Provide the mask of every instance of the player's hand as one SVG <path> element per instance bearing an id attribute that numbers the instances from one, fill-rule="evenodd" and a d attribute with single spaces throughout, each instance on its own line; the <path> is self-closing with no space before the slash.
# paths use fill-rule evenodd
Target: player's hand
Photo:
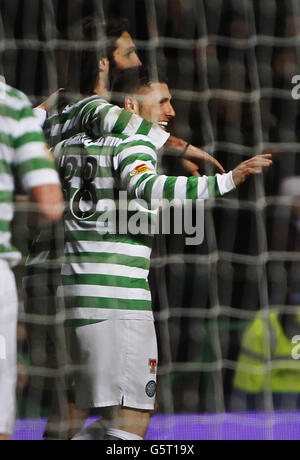
<path id="1" fill-rule="evenodd" d="M 190 175 L 198 177 L 201 177 L 201 175 L 199 172 L 199 166 L 195 163 L 189 160 L 182 158 L 182 160 L 181 161 L 184 168 L 189 174 Z"/>
<path id="2" fill-rule="evenodd" d="M 200 177 L 199 168 L 206 170 L 208 166 L 213 166 L 214 170 L 219 173 L 223 174 L 225 171 L 221 164 L 213 157 L 209 154 L 199 148 L 192 145 L 188 145 L 187 142 L 179 138 L 172 136 L 170 136 L 166 144 L 166 147 L 176 151 L 181 157 L 184 151 L 184 156 L 181 158 L 184 166 L 191 174 L 196 175 Z M 190 164 L 186 163 L 186 161 L 190 161 Z M 193 167 L 191 163 L 193 163 Z M 198 171 L 198 173 L 195 172 Z"/>
<path id="3" fill-rule="evenodd" d="M 223 174 L 225 173 L 225 171 L 221 164 L 212 156 L 206 152 L 199 148 L 192 145 L 190 145 L 185 153 L 184 159 L 189 160 L 194 163 L 198 165 L 198 170 L 200 166 L 204 171 L 208 167 L 214 166 L 213 167 L 216 171 L 217 172 Z"/>
<path id="4" fill-rule="evenodd" d="M 44 102 L 37 107 L 38 108 L 40 108 L 46 111 L 46 112 L 50 112 L 56 105 L 58 97 L 60 93 L 60 92 L 64 91 L 64 88 L 60 88 L 49 96 Z"/>
<path id="5" fill-rule="evenodd" d="M 264 154 L 262 155 L 257 155 L 250 159 L 243 162 L 234 169 L 232 173 L 234 182 L 236 186 L 244 182 L 249 175 L 256 174 L 261 174 L 263 169 L 272 165 L 272 154 Z"/>

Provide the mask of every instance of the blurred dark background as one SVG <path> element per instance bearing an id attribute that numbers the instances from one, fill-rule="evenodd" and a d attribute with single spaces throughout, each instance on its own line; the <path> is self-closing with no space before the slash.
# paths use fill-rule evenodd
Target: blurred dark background
<path id="1" fill-rule="evenodd" d="M 64 84 L 59 52 L 69 43 L 80 41 L 76 27 L 81 18 L 88 15 L 104 18 L 119 16 L 129 18 L 131 31 L 144 62 L 163 67 L 167 72 L 177 114 L 173 133 L 206 150 L 217 158 L 227 171 L 252 155 L 270 151 L 274 151 L 274 167 L 261 177 L 253 178 L 223 199 L 207 202 L 205 217 L 205 241 L 201 247 L 184 247 L 184 237 L 157 237 L 151 276 L 161 355 L 161 409 L 184 412 L 220 412 L 230 409 L 234 374 L 244 332 L 259 310 L 297 305 L 290 294 L 298 290 L 298 267 L 289 262 L 291 253 L 297 263 L 299 229 L 297 213 L 293 213 L 290 201 L 279 201 L 284 194 L 291 200 L 300 194 L 292 189 L 282 194 L 287 178 L 300 176 L 299 141 L 299 104 L 292 96 L 292 77 L 300 72 L 300 3 L 296 0 L 94 0 L 0 0 L 6 42 L 4 59 L 6 81 L 29 95 L 33 104 L 40 102 L 46 95 Z M 170 173 L 174 168 L 174 159 L 164 163 L 165 172 Z M 177 173 L 185 174 L 177 166 Z"/>

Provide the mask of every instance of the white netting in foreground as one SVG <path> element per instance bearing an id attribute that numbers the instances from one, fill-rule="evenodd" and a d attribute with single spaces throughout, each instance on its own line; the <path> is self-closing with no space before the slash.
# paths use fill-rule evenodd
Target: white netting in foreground
<path id="1" fill-rule="evenodd" d="M 252 155 L 270 151 L 274 151 L 274 165 L 266 174 L 250 180 L 225 198 L 207 201 L 205 217 L 205 242 L 199 247 L 184 247 L 184 236 L 157 237 L 152 260 L 151 282 L 160 348 L 160 376 L 159 397 L 161 414 L 199 413 L 208 412 L 295 410 L 300 408 L 297 342 L 291 342 L 300 332 L 300 252 L 300 206 L 299 115 L 296 85 L 300 59 L 300 6 L 298 0 L 230 0 L 159 0 L 31 1 L 4 0 L 1 5 L 6 40 L 0 43 L 5 52 L 5 69 L 7 82 L 26 92 L 35 104 L 58 87 L 65 87 L 69 69 L 65 56 L 90 47 L 96 49 L 102 40 L 85 43 L 78 23 L 87 15 L 102 19 L 117 16 L 127 18 L 142 60 L 167 72 L 177 114 L 172 133 L 204 149 L 217 158 L 227 171 Z M 32 418 L 46 415 L 51 395 L 46 377 L 54 378 L 59 389 L 63 389 L 65 368 L 63 320 L 64 313 L 55 310 L 50 292 L 39 283 L 30 287 L 31 295 L 43 298 L 40 316 L 30 309 L 20 313 L 21 325 L 36 324 L 40 347 L 35 350 L 40 366 L 31 366 L 28 353 L 30 329 L 20 331 L 20 358 L 24 374 L 19 387 L 19 416 Z M 171 156 L 165 159 L 162 166 L 168 174 L 185 174 L 177 159 Z M 15 226 L 16 237 L 26 253 L 27 242 L 24 238 L 24 214 L 19 213 Z M 47 366 L 49 355 L 57 360 L 54 370 Z M 46 270 L 61 262 L 54 255 Z M 49 323 L 52 329 L 49 342 L 46 330 Z M 24 271 L 22 266 L 19 270 L 19 287 Z M 56 234 L 59 242 L 62 230 L 58 227 Z M 42 382 L 35 383 L 36 376 L 43 377 Z"/>

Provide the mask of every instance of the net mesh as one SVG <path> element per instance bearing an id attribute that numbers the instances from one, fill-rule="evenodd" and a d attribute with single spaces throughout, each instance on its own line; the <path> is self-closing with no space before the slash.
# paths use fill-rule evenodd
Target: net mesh
<path id="1" fill-rule="evenodd" d="M 300 5 L 297 0 L 150 0 L 98 0 L 92 1 L 2 0 L 1 9 L 5 38 L 1 40 L 7 82 L 27 93 L 34 105 L 59 87 L 65 87 L 67 73 L 66 52 L 97 48 L 102 41 L 84 42 L 79 22 L 87 15 L 102 20 L 109 17 L 127 17 L 142 61 L 167 72 L 177 114 L 172 133 L 211 153 L 228 171 L 255 154 L 273 150 L 274 165 L 267 173 L 250 179 L 236 191 L 221 199 L 209 200 L 205 206 L 205 242 L 199 247 L 185 247 L 183 236 L 157 236 L 152 259 L 151 282 L 160 353 L 159 384 L 160 414 L 175 415 L 160 423 L 157 436 L 164 437 L 164 429 L 172 427 L 178 414 L 224 413 L 248 411 L 296 411 L 300 406 L 298 373 L 292 340 L 300 332 L 299 244 L 300 218 L 298 197 L 300 193 L 299 130 L 299 109 L 295 76 L 299 70 Z M 19 418 L 46 417 L 50 402 L 49 389 L 45 380 L 55 377 L 57 386 L 62 384 L 64 373 L 63 312 L 56 312 L 50 293 L 49 310 L 33 314 L 25 310 L 20 312 L 19 343 L 20 347 Z M 54 369 L 47 367 L 45 355 L 40 366 L 33 366 L 28 357 L 28 323 L 43 327 L 49 325 L 53 328 L 52 349 L 45 352 L 45 343 L 41 343 L 40 353 L 53 353 L 59 358 Z M 28 235 L 24 235 L 26 215 L 23 203 L 16 204 L 15 238 L 26 256 Z M 167 158 L 162 165 L 165 173 L 185 174 L 174 158 Z M 262 427 L 274 428 L 280 421 L 260 418 Z M 19 288 L 25 271 L 21 265 L 17 273 Z M 34 384 L 35 376 L 42 376 L 42 383 Z M 74 66 L 74 79 L 79 74 Z M 61 230 L 56 229 L 58 241 Z M 212 423 L 221 423 L 215 417 Z"/>

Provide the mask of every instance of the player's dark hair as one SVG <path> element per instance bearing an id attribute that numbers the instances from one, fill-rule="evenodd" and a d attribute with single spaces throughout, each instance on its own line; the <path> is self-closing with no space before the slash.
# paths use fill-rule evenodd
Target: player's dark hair
<path id="1" fill-rule="evenodd" d="M 101 58 L 105 57 L 109 58 L 111 69 L 114 65 L 113 53 L 117 47 L 117 41 L 123 33 L 123 32 L 128 30 L 129 25 L 127 20 L 122 18 L 118 19 L 117 18 L 103 22 L 93 17 L 86 17 L 81 22 L 81 26 L 83 41 L 87 43 L 87 48 L 81 52 L 80 61 L 80 93 L 86 95 L 93 94 L 98 83 L 99 75 L 99 62 Z"/>
<path id="2" fill-rule="evenodd" d="M 99 60 L 107 55 L 105 30 L 102 23 L 92 18 L 85 18 L 82 22 L 83 39 L 90 45 L 87 49 L 82 51 L 81 62 L 81 69 L 80 90 L 81 94 L 87 94 L 85 95 L 93 94 L 94 90 L 98 83 L 99 75 Z"/>
<path id="3" fill-rule="evenodd" d="M 107 57 L 109 60 L 111 65 L 114 65 L 113 55 L 117 47 L 117 40 L 121 37 L 124 32 L 129 32 L 129 21 L 124 18 L 113 18 L 106 21 L 105 27 L 106 35 L 108 39 L 107 53 Z"/>
<path id="4" fill-rule="evenodd" d="M 59 86 L 66 88 L 66 93 L 61 93 L 59 97 L 58 106 L 59 110 L 63 108 L 68 104 L 73 102 L 70 96 L 71 94 L 88 96 L 93 95 L 98 83 L 99 75 L 99 61 L 106 56 L 110 62 L 110 69 L 113 70 L 115 63 L 112 55 L 117 47 L 117 41 L 123 33 L 129 29 L 129 22 L 125 19 L 117 18 L 103 22 L 93 17 L 86 17 L 80 23 L 77 29 L 81 31 L 81 41 L 88 43 L 86 48 L 80 51 L 76 51 L 62 54 L 60 66 L 62 74 L 64 67 L 65 77 L 59 82 Z"/>
<path id="5" fill-rule="evenodd" d="M 106 23 L 106 35 L 108 40 L 107 53 L 107 57 L 109 61 L 110 68 L 109 75 L 109 82 L 111 88 L 112 86 L 113 80 L 119 72 L 119 70 L 114 58 L 114 53 L 118 46 L 117 42 L 124 32 L 130 32 L 129 27 L 129 21 L 124 18 L 115 18 L 109 19 Z"/>
<path id="6" fill-rule="evenodd" d="M 113 83 L 112 90 L 112 98 L 113 102 L 119 105 L 123 103 L 125 93 L 126 94 L 134 94 L 138 91 L 143 87 L 149 87 L 153 83 L 168 83 L 166 75 L 160 70 L 156 68 L 153 72 L 149 67 L 144 66 L 140 66 L 122 70 L 116 78 Z"/>
<path id="7" fill-rule="evenodd" d="M 102 57 L 107 57 L 110 63 L 110 69 L 112 70 L 115 65 L 113 54 L 117 47 L 117 41 L 125 31 L 129 31 L 129 22 L 123 18 L 118 18 L 110 19 L 104 22 L 99 21 L 93 17 L 85 17 L 81 23 L 82 25 L 83 39 L 95 48 L 92 49 L 90 46 L 82 52 L 81 61 L 81 69 L 80 92 L 87 95 L 93 94 L 94 90 L 98 83 L 99 75 L 99 62 Z"/>
<path id="8" fill-rule="evenodd" d="M 80 42 L 78 50 L 62 52 L 59 57 L 58 67 L 60 71 L 60 75 L 59 86 L 66 88 L 66 93 L 61 93 L 58 103 L 58 110 L 62 109 L 68 104 L 74 102 L 72 99 L 72 93 L 75 97 L 74 100 L 78 99 L 78 95 L 88 96 L 93 95 L 99 79 L 99 61 L 107 55 L 105 25 L 100 21 L 92 17 L 87 17 L 82 20 L 78 26 L 78 37 Z"/>

